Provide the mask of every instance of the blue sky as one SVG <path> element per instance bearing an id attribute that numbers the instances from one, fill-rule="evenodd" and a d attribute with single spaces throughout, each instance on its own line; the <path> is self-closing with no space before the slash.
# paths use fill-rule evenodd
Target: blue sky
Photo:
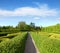
<path id="1" fill-rule="evenodd" d="M 28 24 L 31 22 L 35 23 L 37 27 L 38 26 L 45 26 L 54 25 L 58 23 L 60 23 L 60 5 L 59 7 L 60 3 L 60 0 L 0 0 L 0 26 L 6 25 L 4 26 L 8 25 L 15 26 L 19 23 L 17 22 L 24 21 Z"/>

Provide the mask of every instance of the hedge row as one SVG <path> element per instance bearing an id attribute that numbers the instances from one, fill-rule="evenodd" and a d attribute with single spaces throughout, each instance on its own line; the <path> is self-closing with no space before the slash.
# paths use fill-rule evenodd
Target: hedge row
<path id="1" fill-rule="evenodd" d="M 27 38 L 27 37 L 26 33 L 18 33 L 17 36 L 11 39 L 4 41 L 0 43 L 0 53 L 24 53 L 25 43 L 25 42 Z M 14 34 L 13 33 L 13 35 L 14 35 Z"/>

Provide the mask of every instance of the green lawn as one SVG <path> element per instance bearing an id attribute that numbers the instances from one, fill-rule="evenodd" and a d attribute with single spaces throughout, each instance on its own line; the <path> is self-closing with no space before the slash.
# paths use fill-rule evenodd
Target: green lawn
<path id="1" fill-rule="evenodd" d="M 38 49 L 40 52 L 41 53 L 60 53 L 60 34 L 53 33 L 41 32 L 31 32 L 31 36 L 32 36 L 34 40 L 36 45 L 37 45 Z"/>

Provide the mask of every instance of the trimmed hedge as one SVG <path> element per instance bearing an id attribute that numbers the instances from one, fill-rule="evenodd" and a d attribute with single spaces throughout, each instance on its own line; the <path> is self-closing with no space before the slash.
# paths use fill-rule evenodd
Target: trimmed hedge
<path id="1" fill-rule="evenodd" d="M 24 53 L 25 43 L 25 42 L 27 38 L 27 37 L 26 33 L 18 33 L 17 35 L 19 36 L 17 36 L 12 39 L 6 40 L 0 43 L 0 53 Z"/>
<path id="2" fill-rule="evenodd" d="M 8 32 L 0 32 L 0 36 L 5 36 L 10 33 Z"/>

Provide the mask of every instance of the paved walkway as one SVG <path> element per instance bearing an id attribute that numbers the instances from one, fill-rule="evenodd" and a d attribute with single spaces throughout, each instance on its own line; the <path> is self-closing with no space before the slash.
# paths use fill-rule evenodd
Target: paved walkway
<path id="1" fill-rule="evenodd" d="M 25 50 L 24 53 L 40 53 L 38 52 L 37 51 L 33 42 L 31 37 L 29 33 L 27 34 L 28 36 L 26 42 Z"/>

